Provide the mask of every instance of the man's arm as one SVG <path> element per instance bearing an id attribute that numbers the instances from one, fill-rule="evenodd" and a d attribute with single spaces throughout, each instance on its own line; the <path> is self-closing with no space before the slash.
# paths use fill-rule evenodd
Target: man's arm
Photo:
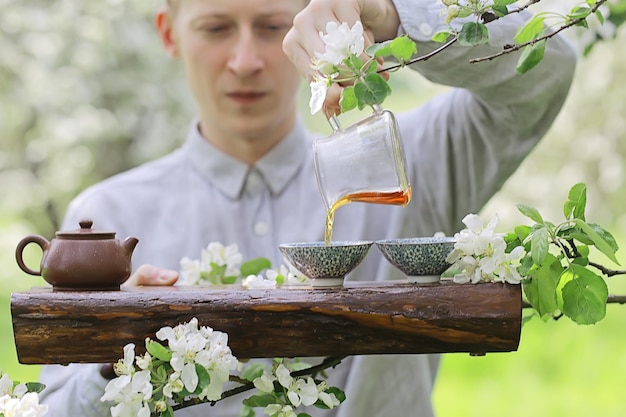
<path id="1" fill-rule="evenodd" d="M 418 211 L 435 223 L 461 226 L 460 221 L 466 214 L 479 211 L 483 206 L 514 172 L 522 161 L 545 134 L 562 108 L 574 75 L 576 56 L 570 44 L 560 35 L 548 40 L 544 58 L 538 66 L 525 74 L 515 72 L 519 52 L 502 56 L 493 60 L 472 64 L 470 58 L 483 57 L 502 50 L 504 45 L 514 43 L 515 31 L 531 17 L 528 13 L 516 13 L 488 24 L 490 37 L 488 44 L 475 47 L 453 46 L 427 61 L 409 66 L 431 81 L 453 87 L 448 93 L 436 98 L 421 108 L 399 117 L 411 168 L 411 176 L 419 192 L 414 194 Z M 442 45 L 429 40 L 432 35 L 445 27 L 439 2 L 423 0 L 394 0 L 402 23 L 400 32 L 405 32 L 417 42 L 420 56 Z"/>

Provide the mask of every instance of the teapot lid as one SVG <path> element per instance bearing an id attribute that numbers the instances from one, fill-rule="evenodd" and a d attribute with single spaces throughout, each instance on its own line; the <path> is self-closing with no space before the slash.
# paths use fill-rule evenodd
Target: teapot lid
<path id="1" fill-rule="evenodd" d="M 93 221 L 90 219 L 84 219 L 79 222 L 81 228 L 77 230 L 73 231 L 58 231 L 55 235 L 59 238 L 65 239 L 88 240 L 94 240 L 115 239 L 115 232 L 100 231 L 92 229 Z"/>

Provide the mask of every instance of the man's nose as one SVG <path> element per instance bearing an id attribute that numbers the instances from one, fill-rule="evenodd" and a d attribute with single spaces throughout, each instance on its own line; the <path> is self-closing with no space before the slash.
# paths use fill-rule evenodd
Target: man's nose
<path id="1" fill-rule="evenodd" d="M 229 69 L 241 77 L 244 77 L 252 75 L 261 70 L 264 66 L 264 62 L 261 56 L 260 46 L 255 37 L 254 33 L 250 30 L 242 30 L 239 35 L 237 41 L 234 46 L 228 63 Z"/>

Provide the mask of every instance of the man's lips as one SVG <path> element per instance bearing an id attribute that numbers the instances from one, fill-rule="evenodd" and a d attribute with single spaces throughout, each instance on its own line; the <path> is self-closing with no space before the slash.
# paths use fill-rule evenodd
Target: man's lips
<path id="1" fill-rule="evenodd" d="M 267 93 L 256 91 L 234 91 L 226 94 L 231 100 L 241 103 L 251 103 L 260 100 L 265 97 Z"/>

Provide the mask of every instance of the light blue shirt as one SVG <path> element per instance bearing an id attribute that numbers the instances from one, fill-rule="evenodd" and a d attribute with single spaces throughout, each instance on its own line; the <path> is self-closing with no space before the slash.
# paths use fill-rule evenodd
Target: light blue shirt
<path id="1" fill-rule="evenodd" d="M 516 28 L 526 16 L 514 15 L 490 24 L 490 44 L 475 48 L 454 47 L 442 54 L 413 68 L 435 82 L 458 87 L 417 109 L 398 115 L 413 189 L 412 202 L 406 207 L 354 203 L 337 209 L 333 240 L 373 240 L 396 237 L 429 236 L 440 231 L 450 235 L 459 230 L 464 215 L 477 212 L 509 177 L 550 126 L 564 102 L 573 74 L 576 59 L 571 49 L 559 36 L 548 42 L 543 63 L 523 77 L 514 73 L 517 53 L 481 64 L 467 64 L 469 57 L 489 55 L 512 41 Z M 197 258 L 209 242 L 237 243 L 244 259 L 262 256 L 270 258 L 277 267 L 282 261 L 277 248 L 279 243 L 323 240 L 325 209 L 316 184 L 311 147 L 312 136 L 299 121 L 289 135 L 252 167 L 222 153 L 201 136 L 194 121 L 183 146 L 168 156 L 109 179 L 86 190 L 71 203 L 62 228 L 77 229 L 80 218 L 92 217 L 95 229 L 116 231 L 120 239 L 132 235 L 140 239 L 132 259 L 135 266 L 145 263 L 178 270 L 181 257 Z M 330 373 L 330 383 L 346 389 L 347 401 L 334 411 L 306 410 L 313 416 L 381 417 L 407 415 L 426 417 L 433 415 L 430 399 L 439 357 L 432 355 L 388 355 L 351 358 Z M 41 400 L 50 405 L 49 417 L 84 416 L 108 416 L 108 406 L 99 401 L 107 382 L 99 374 L 97 365 L 44 366 L 41 379 L 47 386 Z M 443 24 L 438 1 L 395 1 L 405 31 L 418 42 L 420 55 L 438 46 L 427 41 Z M 373 247 L 364 261 L 347 279 L 364 281 L 403 278 Z M 198 406 L 176 412 L 177 416 L 237 417 L 242 398 L 237 397 L 212 407 Z"/>

